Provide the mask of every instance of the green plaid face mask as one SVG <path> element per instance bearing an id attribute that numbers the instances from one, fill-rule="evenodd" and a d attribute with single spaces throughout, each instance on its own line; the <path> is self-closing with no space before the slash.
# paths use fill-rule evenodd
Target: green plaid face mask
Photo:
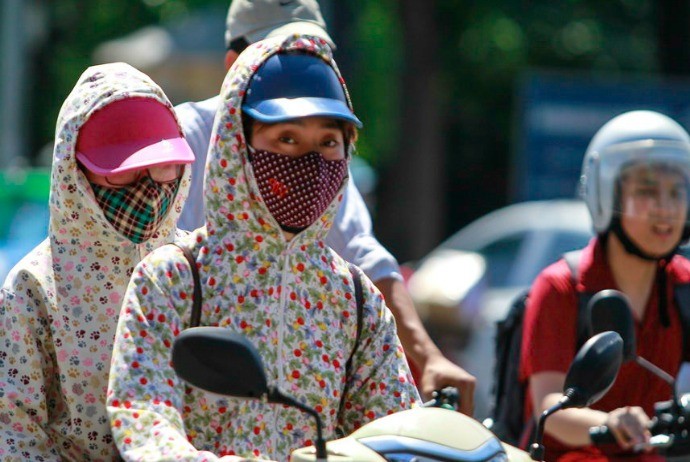
<path id="1" fill-rule="evenodd" d="M 135 244 L 139 244 L 151 238 L 157 230 L 160 224 L 165 217 L 177 191 L 179 181 L 170 183 L 157 183 L 147 175 L 141 178 L 137 183 L 120 188 L 110 188 L 91 183 L 96 199 L 106 218 L 117 230 Z"/>

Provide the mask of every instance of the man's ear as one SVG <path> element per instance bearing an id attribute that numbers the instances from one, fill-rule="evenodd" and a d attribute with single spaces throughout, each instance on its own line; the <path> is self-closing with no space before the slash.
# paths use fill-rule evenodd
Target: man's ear
<path id="1" fill-rule="evenodd" d="M 226 73 L 234 63 L 238 57 L 239 55 L 236 51 L 232 50 L 228 50 L 225 55 L 225 56 L 224 62 Z"/>

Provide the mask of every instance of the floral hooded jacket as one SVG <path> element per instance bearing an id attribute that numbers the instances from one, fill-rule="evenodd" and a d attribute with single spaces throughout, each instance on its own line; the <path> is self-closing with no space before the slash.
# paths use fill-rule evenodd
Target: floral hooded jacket
<path id="1" fill-rule="evenodd" d="M 325 438 L 334 439 L 337 430 L 348 433 L 370 420 L 411 407 L 419 399 L 398 339 L 393 318 L 373 284 L 363 276 L 364 308 L 363 333 L 353 361 L 351 376 L 345 377 L 345 364 L 354 347 L 357 323 L 353 281 L 346 262 L 322 242 L 337 211 L 347 179 L 323 216 L 288 242 L 263 202 L 249 163 L 241 119 L 241 103 L 252 74 L 268 58 L 279 51 L 302 50 L 319 56 L 335 68 L 328 46 L 317 38 L 295 36 L 287 39 L 272 39 L 257 43 L 243 52 L 224 80 L 208 156 L 205 181 L 206 225 L 189 235 L 185 243 L 194 250 L 203 293 L 201 325 L 221 326 L 244 335 L 257 347 L 264 362 L 269 385 L 275 385 L 321 413 Z M 232 455 L 286 461 L 292 450 L 311 444 L 317 432 L 312 418 L 295 409 L 258 401 L 233 399 L 189 388 L 176 376 L 170 363 L 172 342 L 189 324 L 193 286 L 190 268 L 180 249 L 160 248 L 148 255 L 136 269 L 129 287 L 117 331 L 108 395 L 108 409 L 116 442 L 125 460 L 217 460 L 219 456 Z"/>
<path id="2" fill-rule="evenodd" d="M 79 170 L 75 157 L 75 146 L 79 129 L 93 113 L 111 102 L 129 97 L 151 98 L 171 107 L 162 90 L 145 75 L 126 64 L 119 63 L 90 67 L 84 72 L 62 106 L 57 122 L 51 181 L 49 237 L 28 254 L 9 274 L 0 292 L 0 461 L 117 460 L 118 455 L 110 430 L 105 404 L 113 340 L 124 293 L 135 265 L 154 248 L 175 239 L 177 220 L 189 186 L 189 172 L 182 178 L 176 197 L 156 235 L 147 242 L 137 245 L 122 236 L 105 218 L 84 175 Z"/>

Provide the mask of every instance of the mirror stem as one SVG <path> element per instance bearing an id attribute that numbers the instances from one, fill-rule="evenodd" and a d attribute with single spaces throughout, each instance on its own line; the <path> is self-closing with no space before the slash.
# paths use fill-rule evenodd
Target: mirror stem
<path id="1" fill-rule="evenodd" d="M 315 443 L 316 455 L 317 461 L 327 461 L 327 455 L 326 444 L 323 436 L 322 423 L 320 417 L 317 412 L 313 409 L 305 406 L 302 410 L 307 413 L 311 415 L 316 419 L 317 431 L 317 437 Z"/>
<path id="2" fill-rule="evenodd" d="M 316 458 L 318 462 L 327 461 L 327 456 L 326 443 L 323 437 L 323 433 L 322 422 L 320 416 L 316 410 L 296 400 L 289 396 L 284 394 L 276 387 L 269 387 L 269 391 L 268 396 L 270 401 L 275 403 L 284 404 L 295 407 L 308 414 L 314 417 L 316 421 L 317 433 L 316 441 L 314 445 L 316 450 Z"/>
<path id="3" fill-rule="evenodd" d="M 675 379 L 669 374 L 665 371 L 649 361 L 642 357 L 636 355 L 635 362 L 643 368 L 653 374 L 665 381 L 671 387 L 672 393 L 673 405 L 678 409 L 680 408 L 675 385 Z"/>
<path id="4" fill-rule="evenodd" d="M 657 376 L 672 386 L 676 383 L 673 377 L 665 371 L 642 357 L 636 355 L 635 362 L 639 365 L 653 374 Z"/>
<path id="5" fill-rule="evenodd" d="M 567 395 L 564 395 L 558 403 L 543 412 L 540 417 L 537 426 L 534 443 L 530 446 L 529 453 L 532 459 L 536 461 L 540 461 L 544 460 L 544 455 L 545 449 L 542 443 L 546 418 L 564 407 L 570 399 Z"/>

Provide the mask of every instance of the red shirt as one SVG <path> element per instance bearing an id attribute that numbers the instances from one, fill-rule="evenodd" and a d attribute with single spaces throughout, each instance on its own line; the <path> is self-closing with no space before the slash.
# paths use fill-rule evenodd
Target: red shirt
<path id="1" fill-rule="evenodd" d="M 532 375 L 540 372 L 551 371 L 566 373 L 576 353 L 576 336 L 578 292 L 594 293 L 606 289 L 619 289 L 608 266 L 601 243 L 596 237 L 582 252 L 579 268 L 577 291 L 573 284 L 570 271 L 565 261 L 561 260 L 543 270 L 532 285 L 525 315 L 521 354 L 521 379 L 526 381 Z M 690 282 L 690 261 L 680 256 L 674 256 L 666 267 L 668 277 L 667 290 L 668 310 L 670 321 L 669 327 L 663 327 L 659 315 L 659 287 L 654 283 L 642 320 L 635 320 L 635 332 L 637 340 L 637 353 L 675 377 L 684 358 L 682 351 L 682 328 L 677 307 L 673 295 L 673 288 L 676 284 Z M 621 368 L 614 385 L 602 399 L 590 407 L 597 410 L 609 411 L 626 406 L 641 406 L 649 416 L 653 416 L 653 403 L 670 399 L 672 395 L 668 384 L 634 363 L 626 363 Z M 612 460 L 618 455 L 623 455 L 617 445 L 610 447 L 570 447 L 545 434 L 546 461 L 588 459 Z M 530 393 L 528 389 L 525 416 L 531 416 L 533 412 Z M 650 460 L 659 456 L 649 455 L 637 455 L 633 460 Z M 631 460 L 629 452 L 625 460 Z"/>

